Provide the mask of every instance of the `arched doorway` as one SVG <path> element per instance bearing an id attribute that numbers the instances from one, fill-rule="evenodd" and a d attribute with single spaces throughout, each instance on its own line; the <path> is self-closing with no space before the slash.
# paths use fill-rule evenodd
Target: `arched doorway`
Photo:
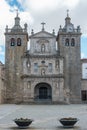
<path id="1" fill-rule="evenodd" d="M 40 83 L 36 85 L 35 88 L 34 95 L 35 93 L 35 101 L 51 101 L 52 99 L 52 90 L 51 86 L 47 83 Z"/>

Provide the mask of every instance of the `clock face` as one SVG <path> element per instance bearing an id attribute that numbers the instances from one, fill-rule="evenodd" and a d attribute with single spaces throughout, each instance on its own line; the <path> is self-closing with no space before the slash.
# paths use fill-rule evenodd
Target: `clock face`
<path id="1" fill-rule="evenodd" d="M 73 27 L 68 25 L 67 28 L 67 32 L 72 32 L 73 31 Z"/>

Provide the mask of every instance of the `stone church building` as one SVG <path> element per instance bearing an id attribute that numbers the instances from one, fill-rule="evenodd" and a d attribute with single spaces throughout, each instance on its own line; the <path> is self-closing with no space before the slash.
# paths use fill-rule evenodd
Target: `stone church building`
<path id="1" fill-rule="evenodd" d="M 13 27 L 9 29 L 7 25 L 6 27 L 5 34 L 5 66 L 6 88 L 6 97 L 5 102 L 10 103 L 45 103 L 43 102 L 52 103 L 80 103 L 81 101 L 81 70 L 80 51 L 80 47 L 81 33 L 80 26 L 74 27 L 74 24 L 71 23 L 71 17 L 70 19 L 68 12 L 67 15 L 65 19 L 65 23 L 64 27 L 60 27 L 57 35 L 55 35 L 55 32 L 52 33 L 45 31 L 44 23 L 42 23 L 42 30 L 36 33 L 32 30 L 31 35 L 28 35 L 27 28 L 27 24 L 24 24 L 24 27 L 21 27 L 20 23 L 20 19 L 18 15 L 15 18 L 15 22 Z M 28 41 L 30 41 L 30 49 L 28 50 L 27 51 Z"/>

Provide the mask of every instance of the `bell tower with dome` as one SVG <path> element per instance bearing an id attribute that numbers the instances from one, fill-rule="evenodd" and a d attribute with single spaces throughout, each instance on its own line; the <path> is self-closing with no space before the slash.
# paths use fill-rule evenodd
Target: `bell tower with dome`
<path id="1" fill-rule="evenodd" d="M 67 9 L 67 17 L 65 19 L 65 26 L 62 28 L 60 25 L 59 31 L 57 36 L 58 46 L 60 53 L 64 58 L 64 74 L 65 84 L 64 84 L 66 92 L 65 90 L 65 92 L 67 96 L 67 100 L 69 100 L 69 102 L 75 103 L 79 103 L 81 100 L 81 68 L 80 57 L 81 59 L 80 54 L 80 49 L 81 35 L 81 31 L 80 26 L 77 26 L 77 28 L 74 27 L 74 24 L 71 23 L 71 18 L 69 17 L 69 13 Z"/>
<path id="2" fill-rule="evenodd" d="M 6 27 L 5 34 L 5 64 L 6 72 L 5 70 L 6 80 L 6 102 L 15 102 L 16 99 L 19 100 L 19 97 L 17 96 L 20 96 L 21 90 L 20 85 L 21 87 L 22 82 L 20 78 L 21 73 L 22 69 L 22 60 L 21 58 L 23 54 L 27 49 L 28 36 L 27 29 L 27 24 L 24 24 L 24 28 L 21 27 L 20 23 L 20 19 L 18 15 L 18 10 L 16 16 L 14 25 L 10 30 L 7 25 Z"/>

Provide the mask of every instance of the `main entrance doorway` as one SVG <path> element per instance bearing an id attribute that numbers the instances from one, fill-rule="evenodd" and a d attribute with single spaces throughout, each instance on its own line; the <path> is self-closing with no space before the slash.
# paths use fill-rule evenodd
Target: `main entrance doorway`
<path id="1" fill-rule="evenodd" d="M 38 101 L 51 101 L 52 99 L 52 89 L 50 85 L 46 83 L 40 83 L 36 85 L 35 88 L 35 93 L 34 91 L 35 95 L 35 100 Z"/>
<path id="2" fill-rule="evenodd" d="M 42 99 L 47 99 L 48 97 L 48 91 L 47 87 L 40 87 L 39 90 L 39 98 Z"/>

